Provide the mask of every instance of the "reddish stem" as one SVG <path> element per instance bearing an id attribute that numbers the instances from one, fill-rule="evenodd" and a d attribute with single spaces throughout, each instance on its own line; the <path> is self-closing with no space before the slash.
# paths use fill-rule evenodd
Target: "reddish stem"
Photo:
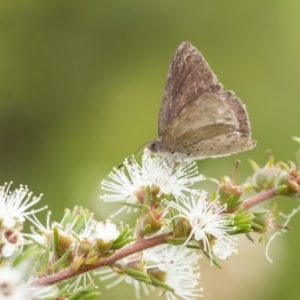
<path id="1" fill-rule="evenodd" d="M 148 239 L 140 240 L 131 245 L 125 247 L 121 249 L 116 251 L 112 256 L 105 258 L 101 259 L 96 263 L 92 265 L 86 265 L 81 268 L 75 272 L 72 271 L 71 267 L 70 267 L 55 274 L 45 277 L 40 278 L 31 283 L 32 285 L 43 286 L 51 285 L 81 274 L 105 266 L 111 266 L 117 261 L 123 258 L 146 249 L 165 243 L 167 237 L 173 234 L 169 232 Z"/>
<path id="2" fill-rule="evenodd" d="M 116 251 L 112 256 L 105 258 L 100 259 L 98 262 L 92 265 L 85 265 L 77 271 L 75 272 L 72 271 L 71 267 L 49 276 L 40 278 L 31 283 L 32 285 L 45 286 L 54 284 L 62 281 L 79 275 L 89 271 L 94 270 L 101 267 L 108 266 L 112 266 L 116 262 L 121 259 L 128 256 L 146 249 L 165 243 L 167 237 L 173 234 L 169 232 L 147 239 L 139 240 L 133 244 Z M 247 210 L 256 205 L 271 198 L 275 197 L 277 193 L 275 189 L 271 189 L 269 190 L 263 191 L 256 195 L 244 201 L 243 206 L 244 210 Z"/>
<path id="3" fill-rule="evenodd" d="M 277 195 L 278 195 L 275 189 L 270 189 L 261 192 L 252 197 L 247 199 L 243 202 L 243 206 L 244 210 L 247 210 L 256 205 L 260 203 L 276 196 Z"/>
<path id="4" fill-rule="evenodd" d="M 278 194 L 275 189 L 271 189 L 260 192 L 259 194 L 258 194 L 243 201 L 243 210 L 245 210 L 245 211 L 256 205 L 260 203 L 268 200 L 278 195 Z M 238 210 L 239 207 L 237 207 L 226 211 L 227 215 L 229 213 L 233 213 Z"/>

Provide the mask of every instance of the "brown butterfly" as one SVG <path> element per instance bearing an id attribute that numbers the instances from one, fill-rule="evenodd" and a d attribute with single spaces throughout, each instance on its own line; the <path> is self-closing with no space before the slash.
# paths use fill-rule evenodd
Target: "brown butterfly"
<path id="1" fill-rule="evenodd" d="M 178 48 L 170 65 L 167 78 L 164 94 L 160 109 L 158 124 L 158 130 L 159 138 L 152 141 L 147 146 L 151 151 L 168 157 L 168 159 L 175 161 L 181 161 L 187 159 L 201 159 L 209 157 L 220 157 L 251 149 L 256 145 L 256 141 L 251 140 L 251 135 L 250 126 L 246 109 L 244 104 L 237 98 L 233 92 L 224 90 L 222 85 L 218 82 L 217 78 L 200 52 L 188 42 L 182 42 Z"/>

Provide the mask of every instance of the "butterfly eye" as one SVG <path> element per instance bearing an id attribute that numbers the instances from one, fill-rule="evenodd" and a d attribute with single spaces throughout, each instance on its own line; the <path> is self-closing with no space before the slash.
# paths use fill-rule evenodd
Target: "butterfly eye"
<path id="1" fill-rule="evenodd" d="M 170 147 L 169 150 L 173 155 L 175 152 L 175 150 Z"/>
<path id="2" fill-rule="evenodd" d="M 154 153 L 157 153 L 161 151 L 161 144 L 160 139 L 155 139 L 157 140 L 153 140 L 147 145 L 149 146 L 147 146 L 150 151 Z"/>

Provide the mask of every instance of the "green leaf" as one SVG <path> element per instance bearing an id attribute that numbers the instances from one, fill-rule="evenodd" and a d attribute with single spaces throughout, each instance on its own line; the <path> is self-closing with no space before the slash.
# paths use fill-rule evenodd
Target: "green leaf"
<path id="1" fill-rule="evenodd" d="M 205 251 L 202 249 L 203 252 L 206 257 L 211 261 L 212 261 L 213 264 L 219 268 L 222 269 L 222 268 L 218 261 L 211 256 L 207 251 Z"/>
<path id="2" fill-rule="evenodd" d="M 57 227 L 55 226 L 53 229 L 53 238 L 54 246 L 54 250 L 57 255 L 59 255 L 60 250 L 59 247 L 59 231 Z"/>
<path id="3" fill-rule="evenodd" d="M 125 273 L 137 280 L 147 283 L 147 284 L 151 283 L 151 280 L 148 274 L 146 274 L 143 272 L 142 272 L 123 266 L 122 269 Z"/>
<path id="4" fill-rule="evenodd" d="M 54 270 L 55 270 L 64 265 L 64 261 L 65 262 L 72 251 L 72 250 L 70 247 L 60 258 L 60 259 L 56 261 L 52 266 L 51 264 L 51 269 Z"/>
<path id="5" fill-rule="evenodd" d="M 153 276 L 150 273 L 149 275 L 150 277 L 153 285 L 159 287 L 160 287 L 167 291 L 174 292 L 174 289 L 168 285 L 167 285 L 162 282 L 158 280 Z"/>

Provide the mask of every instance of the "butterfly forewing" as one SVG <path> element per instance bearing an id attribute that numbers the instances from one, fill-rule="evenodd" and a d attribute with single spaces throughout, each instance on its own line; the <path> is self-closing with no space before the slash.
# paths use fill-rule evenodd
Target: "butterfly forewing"
<path id="1" fill-rule="evenodd" d="M 202 55 L 199 51 L 188 42 L 183 42 L 178 48 L 170 65 L 167 77 L 164 94 L 160 109 L 158 131 L 160 137 L 168 125 L 188 103 L 196 98 L 204 92 L 214 88 L 218 90 L 217 79 Z"/>

